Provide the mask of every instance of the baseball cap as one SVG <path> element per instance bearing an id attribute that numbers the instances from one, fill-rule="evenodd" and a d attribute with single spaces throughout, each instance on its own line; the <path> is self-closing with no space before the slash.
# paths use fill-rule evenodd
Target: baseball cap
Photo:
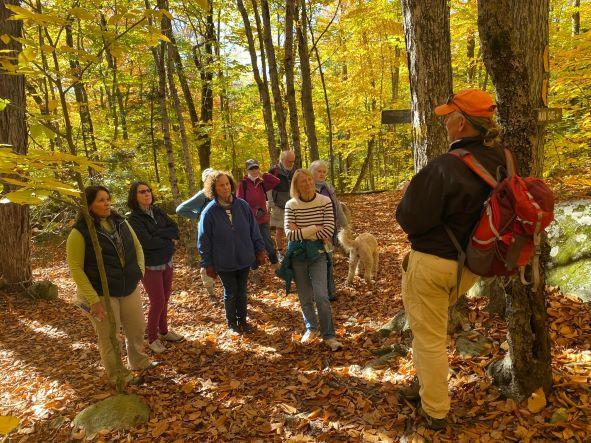
<path id="1" fill-rule="evenodd" d="M 206 178 L 212 173 L 214 172 L 214 169 L 212 168 L 205 168 L 207 169 L 203 170 L 201 176 L 202 182 L 205 182 Z"/>
<path id="2" fill-rule="evenodd" d="M 259 164 L 257 160 L 253 159 L 250 159 L 246 161 L 246 170 L 249 170 L 255 168 L 259 168 Z"/>
<path id="3" fill-rule="evenodd" d="M 477 117 L 492 118 L 496 110 L 496 105 L 490 95 L 485 91 L 474 89 L 467 89 L 455 94 L 450 95 L 445 104 L 435 107 L 435 114 L 441 116 L 457 111 L 467 115 Z"/>

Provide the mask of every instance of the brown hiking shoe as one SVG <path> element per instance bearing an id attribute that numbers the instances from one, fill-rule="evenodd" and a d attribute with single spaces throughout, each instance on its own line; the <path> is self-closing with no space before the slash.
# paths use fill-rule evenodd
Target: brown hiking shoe
<path id="1" fill-rule="evenodd" d="M 418 412 L 425 420 L 428 428 L 432 430 L 437 431 L 444 429 L 448 423 L 446 418 L 439 419 L 432 417 L 425 412 L 422 407 L 418 407 Z"/>
<path id="2" fill-rule="evenodd" d="M 420 392 L 420 385 L 417 377 L 415 376 L 409 384 L 403 387 L 398 390 L 399 396 L 401 399 L 405 399 L 409 401 L 416 401 L 420 399 L 419 390 Z"/>

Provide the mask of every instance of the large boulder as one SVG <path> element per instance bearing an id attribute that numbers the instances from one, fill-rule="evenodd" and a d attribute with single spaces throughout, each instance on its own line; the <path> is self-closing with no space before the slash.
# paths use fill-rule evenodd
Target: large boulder
<path id="1" fill-rule="evenodd" d="M 556 205 L 555 212 L 555 221 L 548 227 L 548 240 L 551 248 L 546 279 L 547 285 L 559 286 L 564 293 L 572 293 L 585 302 L 591 302 L 591 200 L 575 200 Z"/>
<path id="2" fill-rule="evenodd" d="M 75 427 L 84 429 L 86 436 L 91 436 L 102 430 L 108 430 L 129 429 L 135 427 L 148 421 L 150 409 L 137 395 L 118 394 L 107 398 L 86 408 L 75 417 L 73 424 Z"/>

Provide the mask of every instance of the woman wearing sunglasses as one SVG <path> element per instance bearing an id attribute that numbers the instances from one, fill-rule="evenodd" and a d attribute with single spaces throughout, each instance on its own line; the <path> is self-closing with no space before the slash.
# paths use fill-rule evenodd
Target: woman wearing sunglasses
<path id="1" fill-rule="evenodd" d="M 166 350 L 163 341 L 177 342 L 183 340 L 182 336 L 168 329 L 168 323 L 167 312 L 169 299 L 172 291 L 173 267 L 172 259 L 179 234 L 178 226 L 164 211 L 154 204 L 154 197 L 150 187 L 147 183 L 139 181 L 132 184 L 129 191 L 127 204 L 131 211 L 127 219 L 133 228 L 140 242 L 144 252 L 146 269 L 142 281 L 150 301 L 147 330 L 149 346 L 153 352 L 160 353 Z"/>

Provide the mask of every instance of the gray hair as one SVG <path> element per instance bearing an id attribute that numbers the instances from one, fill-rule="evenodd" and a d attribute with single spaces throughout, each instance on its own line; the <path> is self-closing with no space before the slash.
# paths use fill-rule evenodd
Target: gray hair
<path id="1" fill-rule="evenodd" d="M 328 171 L 328 165 L 326 161 L 322 160 L 316 160 L 312 162 L 309 168 L 310 172 L 314 173 L 316 169 L 317 169 L 322 166 Z"/>

